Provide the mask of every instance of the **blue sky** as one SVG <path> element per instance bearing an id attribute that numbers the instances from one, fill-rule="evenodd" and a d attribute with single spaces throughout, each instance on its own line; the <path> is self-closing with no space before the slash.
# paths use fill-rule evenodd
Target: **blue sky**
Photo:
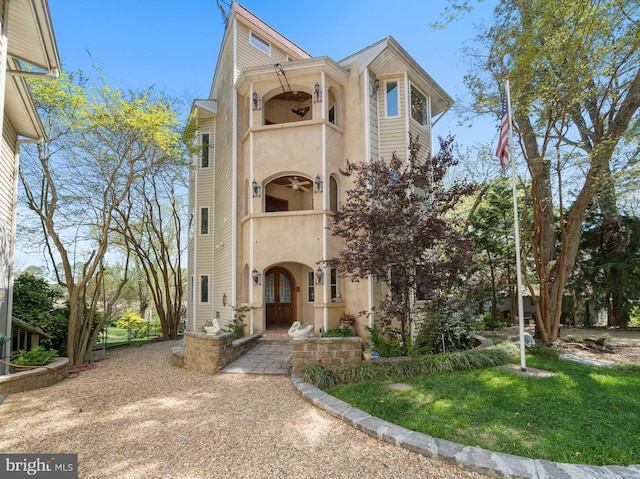
<path id="1" fill-rule="evenodd" d="M 224 31 L 222 15 L 214 0 L 49 0 L 49 6 L 63 69 L 68 72 L 79 70 L 93 72 L 92 64 L 99 65 L 109 84 L 133 90 L 151 87 L 183 100 L 186 113 L 195 98 L 206 98 L 209 92 Z M 329 0 L 305 2 L 286 0 L 243 0 L 241 4 L 313 56 L 327 56 L 338 61 L 390 35 L 457 101 L 465 94 L 463 77 L 469 68 L 462 51 L 463 45 L 475 36 L 474 25 L 491 21 L 494 0 L 484 0 L 471 16 L 440 31 L 430 29 L 429 24 L 439 20 L 446 0 L 407 0 L 399 2 L 387 2 L 380 0 Z M 461 148 L 472 147 L 480 142 L 494 144 L 497 139 L 498 119 L 488 118 L 475 122 L 472 128 L 457 126 L 455 112 L 449 111 L 434 128 L 434 137 L 453 133 Z M 42 254 L 23 251 L 24 245 L 17 241 L 16 269 L 42 263 Z M 496 173 L 500 165 L 496 157 Z"/>
<path id="2" fill-rule="evenodd" d="M 184 100 L 186 107 L 190 106 L 193 99 L 207 97 L 211 83 L 224 30 L 222 15 L 215 0 L 191 0 L 180 2 L 165 0 L 48 0 L 60 56 L 66 71 L 84 70 L 92 72 L 92 63 L 100 65 L 107 81 L 126 89 L 144 89 L 151 86 Z M 397 2 L 377 0 L 329 0 L 305 2 L 286 0 L 245 0 L 240 3 L 274 28 L 314 56 L 328 56 L 337 61 L 390 35 L 394 37 L 421 66 L 457 101 L 466 93 L 462 80 L 469 67 L 465 60 L 461 49 L 475 34 L 474 24 L 490 22 L 494 1 L 486 1 L 480 4 L 471 16 L 440 31 L 430 29 L 429 24 L 439 20 L 446 0 L 412 0 Z M 476 123 L 472 129 L 457 127 L 454 112 L 448 112 L 433 130 L 436 136 L 452 132 L 463 147 L 479 142 L 494 143 L 499 120 L 488 119 Z"/>

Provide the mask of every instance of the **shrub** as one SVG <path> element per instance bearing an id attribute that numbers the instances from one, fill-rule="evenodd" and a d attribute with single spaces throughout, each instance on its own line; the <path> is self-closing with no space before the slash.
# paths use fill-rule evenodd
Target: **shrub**
<path id="1" fill-rule="evenodd" d="M 501 328 L 506 327 L 511 325 L 511 321 L 509 318 L 505 318 L 497 316 L 493 318 L 491 313 L 487 313 L 482 317 L 485 329 L 490 329 Z M 493 323 L 493 328 L 491 327 Z"/>
<path id="2" fill-rule="evenodd" d="M 401 361 L 377 361 L 365 362 L 359 365 L 346 365 L 335 368 L 328 368 L 322 365 L 312 365 L 304 367 L 300 372 L 300 376 L 304 381 L 312 384 L 321 389 L 328 389 L 342 383 L 353 383 L 365 380 L 383 381 L 400 376 L 413 376 L 443 373 L 496 366 L 508 363 L 513 358 L 517 356 L 518 351 L 516 346 L 512 343 L 504 343 L 504 344 L 487 348 L 453 352 L 408 359 Z"/>
<path id="3" fill-rule="evenodd" d="M 53 361 L 58 355 L 58 351 L 51 349 L 47 350 L 42 346 L 37 346 L 28 351 L 19 350 L 19 355 L 11 362 L 14 364 L 24 366 L 43 366 Z"/>
<path id="4" fill-rule="evenodd" d="M 250 307 L 246 306 L 237 307 L 233 306 L 232 307 L 234 315 L 231 323 L 220 329 L 224 332 L 231 332 L 233 336 L 233 340 L 239 339 L 244 337 L 246 325 L 244 323 L 244 318 L 246 317 L 246 313 L 250 311 Z"/>
<path id="5" fill-rule="evenodd" d="M 560 354 L 558 350 L 548 347 L 544 346 L 540 344 L 531 344 L 526 346 L 527 352 L 533 355 L 549 358 L 559 358 Z"/>
<path id="6" fill-rule="evenodd" d="M 353 333 L 350 327 L 346 326 L 341 326 L 335 329 L 329 330 L 328 330 L 323 333 L 323 337 L 352 337 Z"/>
<path id="7" fill-rule="evenodd" d="M 140 315 L 129 310 L 127 310 L 116 322 L 115 327 L 121 329 L 126 329 L 131 331 L 131 338 L 145 338 L 149 333 L 149 324 Z"/>

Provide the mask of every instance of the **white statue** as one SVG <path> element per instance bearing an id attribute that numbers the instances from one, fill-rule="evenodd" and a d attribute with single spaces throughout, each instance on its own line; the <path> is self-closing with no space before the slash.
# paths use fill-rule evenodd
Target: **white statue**
<path id="1" fill-rule="evenodd" d="M 217 335 L 220 331 L 221 329 L 218 318 L 214 318 L 212 321 L 212 325 L 210 326 L 204 326 L 205 331 L 206 329 L 207 335 Z"/>
<path id="2" fill-rule="evenodd" d="M 307 325 L 305 328 L 301 329 L 301 323 L 298 321 L 294 321 L 291 327 L 288 332 L 289 336 L 293 338 L 303 338 L 308 337 L 313 329 L 313 325 Z"/>

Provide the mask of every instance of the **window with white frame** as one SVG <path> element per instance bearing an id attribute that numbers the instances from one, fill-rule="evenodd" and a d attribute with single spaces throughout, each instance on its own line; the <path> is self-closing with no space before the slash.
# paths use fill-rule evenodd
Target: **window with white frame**
<path id="1" fill-rule="evenodd" d="M 386 82 L 386 117 L 399 117 L 399 90 L 398 81 L 392 80 Z"/>
<path id="2" fill-rule="evenodd" d="M 207 207 L 203 207 L 201 208 L 200 209 L 200 234 L 203 235 L 209 234 L 209 208 Z"/>
<path id="3" fill-rule="evenodd" d="M 418 88 L 411 84 L 411 118 L 419 123 L 424 128 L 428 128 L 429 124 L 427 105 L 427 98 Z"/>
<path id="4" fill-rule="evenodd" d="M 208 168 L 210 159 L 210 133 L 201 133 L 201 162 L 200 164 L 201 168 Z"/>
<path id="5" fill-rule="evenodd" d="M 268 55 L 271 55 L 271 44 L 253 32 L 250 32 L 250 43 L 255 47 L 262 51 Z"/>
<path id="6" fill-rule="evenodd" d="M 333 104 L 329 107 L 328 114 L 328 121 L 333 124 L 336 125 L 336 108 L 335 104 Z"/>
<path id="7" fill-rule="evenodd" d="M 209 303 L 209 275 L 201 275 L 200 278 L 200 303 Z"/>
<path id="8" fill-rule="evenodd" d="M 308 303 L 313 303 L 315 298 L 315 274 L 313 270 L 308 272 L 307 299 Z"/>

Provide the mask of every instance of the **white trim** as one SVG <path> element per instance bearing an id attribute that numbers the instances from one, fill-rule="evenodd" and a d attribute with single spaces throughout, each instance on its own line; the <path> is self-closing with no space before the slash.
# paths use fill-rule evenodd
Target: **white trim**
<path id="1" fill-rule="evenodd" d="M 200 274 L 199 277 L 198 302 L 198 304 L 210 304 L 212 303 L 211 299 L 212 293 L 211 283 L 210 278 L 211 278 L 209 274 Z M 202 280 L 206 277 L 207 279 L 207 301 L 202 301 L 202 295 L 203 287 Z"/>
<path id="2" fill-rule="evenodd" d="M 392 79 L 388 80 L 385 80 L 384 85 L 384 89 L 385 107 L 384 112 L 385 110 L 385 118 L 400 118 L 401 114 L 401 106 L 400 95 L 401 97 L 400 86 L 401 82 L 397 79 Z M 396 84 L 397 95 L 396 106 L 397 110 L 397 114 L 393 115 L 389 115 L 389 109 L 388 92 L 387 88 L 388 84 L 392 83 L 392 82 Z"/>
<path id="3" fill-rule="evenodd" d="M 212 160 L 211 162 L 212 157 L 211 153 L 212 149 L 212 140 L 213 134 L 209 131 L 203 131 L 205 132 L 200 132 L 199 137 L 199 143 L 198 166 L 199 169 L 207 169 L 211 168 Z M 207 166 L 202 166 L 203 158 L 203 153 L 202 148 L 204 144 L 203 139 L 203 135 L 208 135 L 209 140 L 208 141 L 207 162 Z"/>
<path id="4" fill-rule="evenodd" d="M 211 218 L 212 220 L 211 210 L 210 206 L 199 206 L 198 211 L 198 218 L 197 222 L 198 226 L 198 236 L 210 236 L 212 223 Z M 202 232 L 202 217 L 203 217 L 202 213 L 205 208 L 207 211 L 207 232 L 205 233 Z"/>

